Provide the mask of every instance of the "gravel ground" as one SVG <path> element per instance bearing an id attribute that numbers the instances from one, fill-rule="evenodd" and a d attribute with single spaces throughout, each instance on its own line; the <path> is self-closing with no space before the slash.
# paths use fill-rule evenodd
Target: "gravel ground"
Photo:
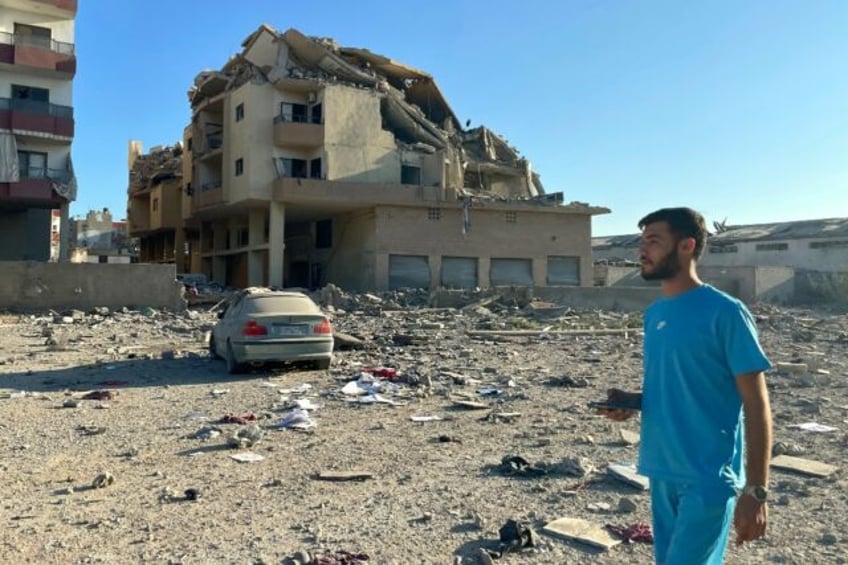
<path id="1" fill-rule="evenodd" d="M 0 316 L 0 458 L 3 470 L 0 551 L 2 563 L 294 563 L 292 557 L 326 558 L 344 551 L 369 555 L 368 564 L 477 563 L 480 548 L 498 549 L 499 528 L 512 518 L 538 531 L 536 547 L 506 554 L 495 563 L 651 563 L 651 547 L 643 543 L 624 544 L 604 552 L 542 534 L 544 523 L 565 516 L 621 526 L 650 521 L 649 495 L 608 476 L 607 464 L 635 461 L 638 447 L 622 442 L 621 427 L 638 432 L 638 421 L 618 425 L 591 414 L 585 403 L 603 398 L 608 387 L 638 388 L 641 371 L 641 335 L 639 314 L 576 312 L 553 305 L 508 300 L 482 301 L 460 310 L 405 306 L 403 296 L 355 296 L 318 296 L 332 313 L 336 329 L 361 339 L 361 349 L 339 350 L 329 372 L 275 367 L 233 377 L 206 353 L 206 334 L 216 318 L 204 308 L 176 314 L 151 310 Z M 806 372 L 769 372 L 777 441 L 809 458 L 841 467 L 828 478 L 814 478 L 773 470 L 768 539 L 729 550 L 727 563 L 845 563 L 848 559 L 848 481 L 845 474 L 848 420 L 847 377 L 848 315 L 758 306 L 755 310 L 765 348 L 773 361 L 807 363 Z M 352 402 L 340 390 L 369 368 L 393 367 L 398 375 L 389 379 L 373 378 L 391 404 Z M 316 426 L 308 432 L 276 427 L 280 420 L 305 398 L 321 407 L 310 412 Z M 264 436 L 253 447 L 231 448 L 228 437 L 255 424 Z M 359 481 L 320 481 L 319 473 L 354 470 L 371 476 Z M 788 425 L 811 421 L 838 428 L 829 434 L 790 429 Z M 562 332 L 588 328 L 619 331 L 610 335 L 578 335 Z M 246 425 L 219 422 L 227 413 L 257 420 Z M 519 330 L 518 335 L 468 335 L 471 330 Z M 532 468 L 501 465 L 505 457 L 521 456 Z M 262 455 L 261 461 L 239 462 L 231 456 L 248 453 Z M 458 398 L 487 404 L 480 410 L 458 406 Z M 221 433 L 201 440 L 195 434 L 210 426 Z M 442 419 L 417 423 L 412 417 L 434 415 Z M 91 391 L 109 391 L 97 399 L 81 399 Z"/>

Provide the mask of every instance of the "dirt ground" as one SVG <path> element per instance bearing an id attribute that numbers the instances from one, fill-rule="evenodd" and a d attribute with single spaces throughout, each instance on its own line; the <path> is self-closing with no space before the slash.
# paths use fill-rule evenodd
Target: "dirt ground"
<path id="1" fill-rule="evenodd" d="M 362 339 L 362 349 L 339 350 L 329 372 L 277 367 L 234 376 L 207 355 L 205 338 L 216 317 L 204 309 L 175 314 L 153 310 L 0 316 L 0 454 L 2 494 L 0 560 L 4 563 L 280 563 L 300 552 L 327 558 L 341 551 L 365 554 L 376 564 L 476 564 L 480 548 L 498 549 L 498 529 L 512 518 L 539 532 L 537 546 L 494 560 L 501 564 L 652 563 L 652 546 L 642 543 L 622 544 L 606 552 L 541 533 L 546 522 L 565 516 L 621 526 L 650 521 L 649 494 L 610 478 L 607 464 L 636 461 L 637 447 L 622 442 L 620 428 L 638 432 L 638 420 L 619 425 L 592 414 L 585 404 L 603 398 L 608 387 L 639 388 L 641 369 L 641 335 L 639 315 L 489 303 L 460 310 L 399 307 L 372 296 L 333 312 L 335 328 Z M 806 368 L 768 373 L 777 440 L 793 453 L 840 468 L 826 479 L 773 470 L 769 530 L 766 540 L 729 550 L 727 563 L 848 563 L 848 409 L 846 360 L 848 316 L 819 312 L 755 307 L 764 346 L 772 361 L 806 363 Z M 376 380 L 387 403 L 368 403 L 340 391 L 368 368 L 396 368 L 396 377 Z M 279 428 L 278 423 L 304 398 L 320 407 L 309 412 L 316 425 L 308 431 Z M 227 438 L 255 423 L 264 435 L 253 447 L 230 447 Z M 320 473 L 353 470 L 371 475 L 359 481 L 321 481 Z M 516 455 L 549 473 L 537 476 L 520 466 L 507 469 L 501 460 Z M 838 429 L 822 433 L 788 427 L 812 421 Z M 469 335 L 472 330 L 518 330 L 518 335 Z M 562 333 L 580 329 L 609 329 L 608 336 Z M 247 418 L 247 425 L 219 422 L 227 413 Z M 458 398 L 487 404 L 480 410 L 458 406 Z M 239 462 L 232 455 L 258 453 L 261 461 Z M 109 391 L 97 399 L 81 399 L 91 391 Z M 439 416 L 439 421 L 412 421 L 418 416 Z"/>

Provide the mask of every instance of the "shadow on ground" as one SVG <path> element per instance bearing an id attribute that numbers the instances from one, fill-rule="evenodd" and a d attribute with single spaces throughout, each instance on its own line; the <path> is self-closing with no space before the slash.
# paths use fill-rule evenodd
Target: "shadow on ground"
<path id="1" fill-rule="evenodd" d="M 0 375 L 0 388 L 33 392 L 46 392 L 136 387 L 193 385 L 202 384 L 226 384 L 252 379 L 263 378 L 303 369 L 303 366 L 294 366 L 259 368 L 239 375 L 228 375 L 225 363 L 201 354 L 191 354 L 186 357 L 171 359 L 128 359 L 105 363 L 87 364 L 55 369 L 13 371 Z"/>

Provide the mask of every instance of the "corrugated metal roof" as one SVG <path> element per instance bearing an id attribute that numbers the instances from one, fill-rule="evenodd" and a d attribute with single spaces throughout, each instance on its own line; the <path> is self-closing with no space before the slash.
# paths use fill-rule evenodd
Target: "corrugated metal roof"
<path id="1" fill-rule="evenodd" d="M 848 237 L 848 218 L 833 218 L 829 219 L 808 220 L 776 223 L 728 226 L 726 231 L 713 235 L 709 239 L 709 243 L 717 245 L 746 241 L 802 239 L 841 237 Z"/>

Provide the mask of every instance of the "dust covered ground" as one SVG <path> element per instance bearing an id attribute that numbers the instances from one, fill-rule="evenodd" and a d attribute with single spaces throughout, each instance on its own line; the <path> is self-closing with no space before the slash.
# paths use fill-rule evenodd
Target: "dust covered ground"
<path id="1" fill-rule="evenodd" d="M 621 428 L 638 433 L 638 420 L 619 425 L 592 414 L 585 404 L 603 398 L 608 387 L 638 388 L 641 374 L 641 315 L 568 309 L 554 305 L 470 296 L 468 308 L 436 310 L 412 295 L 351 296 L 336 292 L 318 297 L 330 310 L 335 328 L 362 341 L 338 352 L 329 372 L 279 367 L 233 376 L 206 352 L 206 334 L 217 318 L 205 306 L 178 314 L 149 310 L 0 315 L 0 454 L 2 494 L 0 557 L 3 563 L 290 563 L 301 562 L 342 563 L 342 551 L 369 556 L 368 564 L 479 563 L 481 548 L 498 551 L 500 527 L 513 518 L 538 532 L 535 547 L 507 553 L 494 563 L 652 563 L 651 547 L 643 543 L 621 544 L 606 552 L 541 533 L 546 522 L 562 517 L 584 518 L 602 526 L 650 523 L 649 494 L 610 477 L 607 464 L 635 462 L 638 447 L 622 439 Z M 729 550 L 727 563 L 846 563 L 848 552 L 848 409 L 846 360 L 848 315 L 765 307 L 755 307 L 763 344 L 772 361 L 797 363 L 787 370 L 768 373 L 778 450 L 840 467 L 826 479 L 773 470 L 768 539 Z M 299 404 L 307 408 L 315 427 L 305 432 L 278 426 Z M 322 472 L 356 471 L 367 478 L 349 481 L 320 480 Z M 829 433 L 791 429 L 789 425 L 812 422 L 837 428 Z M 256 453 L 262 460 L 240 463 L 231 456 Z M 248 437 L 240 448 L 229 445 L 238 432 Z M 244 424 L 221 422 L 227 414 L 241 418 Z M 250 447 L 250 434 L 263 436 Z M 474 332 L 513 331 L 513 335 Z"/>

